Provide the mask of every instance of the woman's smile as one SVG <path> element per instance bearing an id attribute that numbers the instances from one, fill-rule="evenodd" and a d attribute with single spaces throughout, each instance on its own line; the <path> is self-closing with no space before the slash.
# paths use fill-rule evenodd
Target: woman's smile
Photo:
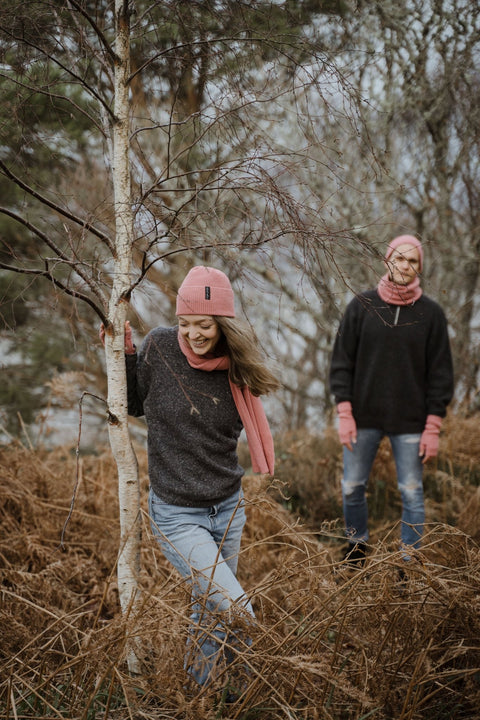
<path id="1" fill-rule="evenodd" d="M 182 336 L 194 352 L 198 355 L 204 355 L 213 351 L 221 335 L 220 329 L 213 316 L 197 315 L 186 315 L 178 317 L 179 325 L 179 329 Z"/>

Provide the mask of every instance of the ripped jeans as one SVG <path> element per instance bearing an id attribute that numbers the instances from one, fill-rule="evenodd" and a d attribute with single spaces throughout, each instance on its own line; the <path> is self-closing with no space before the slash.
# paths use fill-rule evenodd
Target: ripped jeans
<path id="1" fill-rule="evenodd" d="M 368 538 L 368 513 L 366 497 L 366 488 L 371 469 L 380 443 L 384 435 L 382 431 L 375 429 L 358 429 L 357 440 L 351 452 L 345 446 L 343 450 L 344 472 L 342 483 L 343 507 L 346 531 L 349 542 L 366 542 Z M 396 467 L 398 488 L 401 494 L 402 506 L 401 540 L 403 545 L 416 547 L 420 546 L 425 517 L 423 487 L 423 469 L 422 460 L 419 456 L 420 433 L 416 434 L 387 434 L 391 444 Z"/>

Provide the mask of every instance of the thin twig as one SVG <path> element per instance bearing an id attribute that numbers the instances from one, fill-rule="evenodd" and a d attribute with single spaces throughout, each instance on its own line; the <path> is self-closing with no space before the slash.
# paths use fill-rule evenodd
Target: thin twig
<path id="1" fill-rule="evenodd" d="M 64 549 L 64 540 L 67 526 L 72 516 L 78 488 L 80 475 L 79 470 L 79 457 L 83 415 L 83 399 L 87 395 L 101 401 L 106 405 L 107 401 L 103 398 L 88 391 L 84 391 L 79 401 L 79 424 L 76 451 L 76 473 L 75 482 L 72 495 L 71 502 L 68 514 L 62 529 L 61 537 L 59 545 L 60 549 Z"/>

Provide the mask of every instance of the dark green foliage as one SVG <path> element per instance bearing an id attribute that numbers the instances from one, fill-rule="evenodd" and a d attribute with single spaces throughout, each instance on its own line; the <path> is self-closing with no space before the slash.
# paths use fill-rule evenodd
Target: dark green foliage
<path id="1" fill-rule="evenodd" d="M 74 347 L 73 338 L 65 332 L 64 325 L 56 320 L 55 316 L 32 312 L 39 322 L 32 327 L 30 323 L 17 328 L 15 333 L 10 334 L 11 340 L 4 345 L 9 348 L 4 354 L 2 360 L 2 383 L 0 383 L 0 417 L 2 423 L 10 433 L 17 434 L 21 429 L 21 422 L 31 423 L 41 408 L 45 406 L 48 390 L 46 383 L 56 374 L 76 365 L 72 358 Z"/>
<path id="2" fill-rule="evenodd" d="M 144 67 L 144 79 L 153 76 L 163 78 L 165 93 L 171 93 L 179 107 L 192 112 L 200 108 L 206 83 L 224 77 L 228 71 L 231 82 L 241 82 L 245 69 L 257 66 L 260 59 L 265 62 L 277 57 L 288 65 L 300 62 L 317 50 L 328 50 L 319 46 L 313 37 L 308 44 L 301 35 L 307 24 L 319 16 L 332 14 L 341 17 L 347 10 L 346 4 L 340 0 L 291 0 L 285 3 L 257 1 L 239 3 L 233 0 L 192 3 L 188 0 L 181 0 L 169 3 L 153 2 L 148 9 L 148 23 L 141 34 L 134 25 L 132 49 L 134 67 Z"/>
<path id="3" fill-rule="evenodd" d="M 75 367 L 77 356 L 68 358 L 73 349 L 69 325 L 72 306 L 57 303 L 53 311 L 47 309 L 54 285 L 45 278 L 8 272 L 8 267 L 30 272 L 48 270 L 58 281 L 71 288 L 78 258 L 95 284 L 106 260 L 95 241 L 77 225 L 66 225 L 63 215 L 42 203 L 42 197 L 57 207 L 98 222 L 99 195 L 79 185 L 75 174 L 78 166 L 85 179 L 99 174 L 98 167 L 104 164 L 105 144 L 113 118 L 113 77 L 115 22 L 112 3 L 103 0 L 66 3 L 59 0 L 13 0 L 0 7 L 0 45 L 2 96 L 0 111 L 0 162 L 4 164 L 0 176 L 0 263 L 0 331 L 19 361 L 11 364 L 12 353 L 5 358 L 8 367 L 0 396 L 5 421 L 12 430 L 20 413 L 26 422 L 32 419 L 44 400 L 46 382 L 54 371 Z M 139 116 L 154 117 L 158 105 L 172 106 L 182 120 L 202 109 L 207 82 L 227 81 L 232 84 L 241 83 L 246 71 L 257 68 L 258 62 L 281 56 L 283 63 L 296 63 L 316 50 L 317 41 L 301 39 L 304 26 L 315 17 L 344 11 L 342 0 L 302 1 L 284 3 L 176 0 L 171 2 L 131 3 L 132 97 Z M 184 160 L 178 160 L 182 170 L 200 168 L 212 158 L 200 156 L 194 141 L 199 129 L 185 122 L 185 130 L 179 130 L 175 142 L 192 146 Z M 7 213 L 16 213 L 40 231 L 33 232 Z M 112 210 L 102 210 L 101 221 L 108 228 Z"/>
<path id="4" fill-rule="evenodd" d="M 25 283 L 23 278 L 15 273 L 5 271 L 0 273 L 0 333 L 11 332 L 23 325 L 28 321 L 30 314 L 27 297 L 29 293 L 25 287 Z"/>

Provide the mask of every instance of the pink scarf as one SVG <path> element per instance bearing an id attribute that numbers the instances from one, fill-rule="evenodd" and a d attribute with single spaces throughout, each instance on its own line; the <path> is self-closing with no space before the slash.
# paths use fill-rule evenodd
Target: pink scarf
<path id="1" fill-rule="evenodd" d="M 381 299 L 390 304 L 399 305 L 408 305 L 412 304 L 420 298 L 422 294 L 422 290 L 420 286 L 420 280 L 418 276 L 410 283 L 404 286 L 394 283 L 390 278 L 387 272 L 380 280 L 377 287 L 377 291 Z"/>
<path id="2" fill-rule="evenodd" d="M 244 427 L 252 461 L 252 467 L 254 472 L 274 474 L 274 444 L 262 403 L 259 397 L 254 396 L 248 387 L 240 387 L 230 381 L 230 386 L 234 401 Z M 197 356 L 179 333 L 178 338 L 180 348 L 191 367 L 209 372 L 216 370 L 228 370 L 230 361 L 228 356 L 214 357 L 203 357 Z"/>

